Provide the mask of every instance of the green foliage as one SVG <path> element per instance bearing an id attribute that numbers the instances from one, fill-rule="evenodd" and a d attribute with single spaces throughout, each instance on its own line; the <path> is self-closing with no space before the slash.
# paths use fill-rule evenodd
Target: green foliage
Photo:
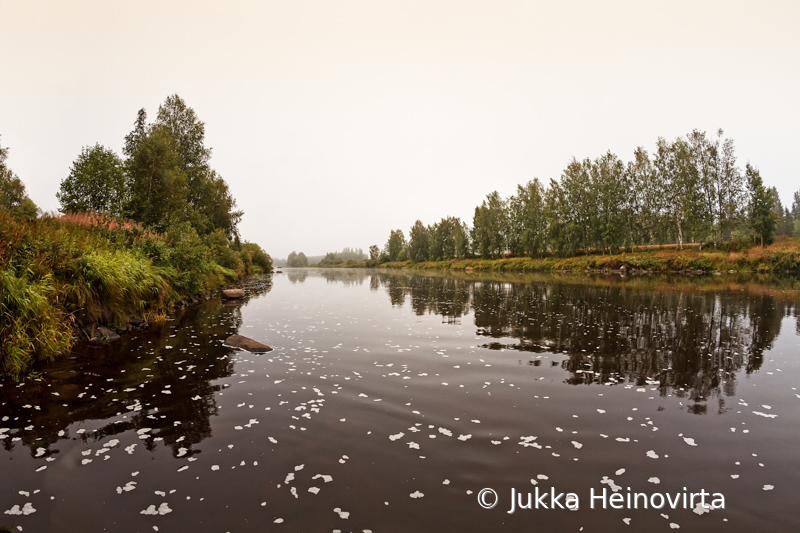
<path id="1" fill-rule="evenodd" d="M 256 243 L 245 242 L 241 246 L 241 254 L 248 254 L 256 272 L 257 273 L 271 273 L 273 270 L 273 262 L 271 257 Z"/>
<path id="2" fill-rule="evenodd" d="M 748 208 L 748 219 L 756 240 L 759 241 L 762 247 L 766 244 L 770 244 L 774 238 L 775 232 L 777 228 L 778 218 L 773 209 L 775 203 L 775 199 L 771 191 L 764 186 L 763 181 L 758 170 L 748 163 L 746 166 L 746 175 L 750 197 Z"/>
<path id="3" fill-rule="evenodd" d="M 387 242 L 384 252 L 389 261 L 399 261 L 401 252 L 404 252 L 406 245 L 405 237 L 401 229 L 390 231 L 390 236 Z"/>
<path id="4" fill-rule="evenodd" d="M 165 231 L 169 226 L 186 220 L 187 177 L 181 169 L 179 157 L 173 146 L 173 140 L 164 129 L 154 129 L 139 141 L 135 151 L 126 162 L 129 201 L 126 211 L 127 216 L 161 232 Z"/>
<path id="5" fill-rule="evenodd" d="M 72 328 L 68 327 L 68 318 L 63 309 L 54 303 L 57 292 L 52 275 L 48 275 L 38 280 L 32 280 L 26 276 L 18 277 L 13 269 L 2 269 L 0 275 L 0 374 L 7 374 L 16 380 L 35 360 L 50 360 L 69 349 L 75 341 Z"/>
<path id="6" fill-rule="evenodd" d="M 438 222 L 427 228 L 428 236 L 428 257 L 431 259 L 445 259 L 462 258 L 466 257 L 469 252 L 469 230 L 466 225 L 457 217 L 447 217 L 442 219 Z"/>
<path id="7" fill-rule="evenodd" d="M 293 250 L 289 255 L 287 259 L 287 267 L 308 267 L 308 258 L 303 252 L 297 253 Z"/>
<path id="8" fill-rule="evenodd" d="M 537 178 L 524 185 L 518 185 L 517 194 L 509 199 L 510 231 L 509 247 L 512 254 L 517 255 L 527 254 L 532 257 L 540 256 L 546 249 L 546 232 L 547 222 L 545 210 L 545 189 Z"/>
<path id="9" fill-rule="evenodd" d="M 475 208 L 472 233 L 473 248 L 476 254 L 489 258 L 499 257 L 506 252 L 507 246 L 508 212 L 506 204 L 500 197 L 497 190 L 487 195 L 481 206 Z"/>
<path id="10" fill-rule="evenodd" d="M 235 202 L 225 181 L 210 165 L 211 149 L 205 146 L 205 125 L 178 95 L 170 95 L 159 108 L 156 121 L 148 126 L 146 112 L 140 109 L 133 131 L 126 136 L 124 152 L 126 156 L 125 166 L 128 179 L 129 204 L 126 212 L 132 218 L 162 231 L 171 225 L 188 221 L 201 236 L 221 230 L 230 241 L 239 237 L 237 227 L 243 212 L 235 210 Z"/>
<path id="11" fill-rule="evenodd" d="M 408 245 L 401 246 L 399 237 L 393 232 L 382 253 L 376 248 L 370 259 L 379 263 L 398 260 L 401 249 L 415 262 L 468 258 L 474 254 L 486 259 L 519 256 L 540 257 L 550 254 L 565 257 L 601 252 L 610 255 L 625 247 L 677 243 L 679 248 L 700 243 L 717 247 L 752 232 L 754 220 L 746 207 L 747 199 L 742 172 L 737 167 L 733 140 L 724 138 L 720 129 L 714 139 L 698 129 L 671 141 L 659 137 L 653 157 L 642 147 L 635 149 L 633 160 L 626 163 L 609 151 L 596 158 L 571 159 L 558 179 L 551 179 L 546 187 L 537 179 L 517 188 L 517 193 L 503 200 L 496 191 L 491 193 L 475 208 L 471 230 L 457 219 L 447 218 L 426 228 L 419 220 L 411 228 Z M 782 206 L 773 192 L 777 228 L 766 233 L 789 235 L 800 227 L 800 194 L 798 190 L 791 212 Z M 768 220 L 762 217 L 759 228 Z"/>
<path id="12" fill-rule="evenodd" d="M 411 228 L 409 232 L 408 255 L 411 260 L 419 262 L 427 260 L 429 256 L 429 229 L 418 219 Z"/>
<path id="13" fill-rule="evenodd" d="M 376 245 L 371 245 L 369 248 L 369 256 L 371 261 L 376 261 L 379 259 L 380 255 L 380 248 Z"/>
<path id="14" fill-rule="evenodd" d="M 61 182 L 60 189 L 56 194 L 63 212 L 77 212 L 94 211 L 117 216 L 122 215 L 126 202 L 127 193 L 122 160 L 112 150 L 97 144 L 92 147 L 83 147 L 78 157 L 71 167 L 69 176 Z"/>
<path id="15" fill-rule="evenodd" d="M 341 252 L 329 252 L 318 262 L 318 266 L 325 267 L 338 266 L 347 263 L 363 261 L 367 258 L 362 249 L 353 249 L 345 247 Z"/>
<path id="16" fill-rule="evenodd" d="M 245 262 L 249 262 L 252 272 L 252 257 L 246 254 L 242 255 L 232 248 L 232 244 L 222 230 L 218 229 L 203 238 L 204 244 L 208 248 L 210 258 L 219 265 L 235 272 L 246 272 Z"/>
<path id="17" fill-rule="evenodd" d="M 165 310 L 181 298 L 207 291 L 257 270 L 271 272 L 271 259 L 258 245 L 245 242 L 238 251 L 233 249 L 221 231 L 204 240 L 188 222 L 171 226 L 166 237 L 135 224 L 108 216 L 71 214 L 58 217 L 46 216 L 30 221 L 21 221 L 6 211 L 0 209 L 0 372 L 17 377 L 36 361 L 50 359 L 66 352 L 77 338 L 82 337 L 81 328 L 101 324 L 113 327 L 124 324 L 129 317 L 163 318 Z M 221 253 L 236 260 L 238 271 L 220 265 L 213 258 Z"/>
<path id="18" fill-rule="evenodd" d="M 38 213 L 38 209 L 35 204 L 27 195 L 25 186 L 17 175 L 7 167 L 6 162 L 9 149 L 0 146 L 0 209 L 4 209 L 8 211 L 18 218 L 26 219 L 35 218 Z"/>

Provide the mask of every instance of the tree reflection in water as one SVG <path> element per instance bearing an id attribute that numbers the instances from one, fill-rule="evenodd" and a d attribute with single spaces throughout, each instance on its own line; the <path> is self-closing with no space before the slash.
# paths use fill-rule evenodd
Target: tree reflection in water
<path id="1" fill-rule="evenodd" d="M 447 322 L 460 323 L 461 318 L 473 312 L 478 335 L 492 338 L 482 348 L 540 353 L 563 353 L 568 357 L 561 365 L 570 374 L 564 382 L 575 385 L 633 383 L 637 385 L 658 385 L 662 395 L 673 394 L 692 400 L 689 411 L 699 414 L 706 412 L 708 399 L 718 398 L 719 409 L 725 409 L 724 396 L 734 396 L 738 372 L 752 373 L 761 367 L 764 351 L 770 349 L 780 332 L 783 317 L 797 315 L 797 280 L 719 280 L 714 278 L 654 277 L 633 280 L 617 276 L 585 277 L 550 275 L 527 276 L 493 275 L 420 275 L 376 273 L 370 275 L 370 288 L 385 287 L 393 306 L 403 306 L 408 296 L 414 314 L 440 314 Z"/>
<path id="2" fill-rule="evenodd" d="M 76 437 L 69 434 L 68 427 L 74 424 L 94 420 L 105 421 L 103 425 L 76 435 L 84 441 L 97 441 L 132 430 L 141 431 L 143 445 L 152 451 L 160 442 L 171 448 L 174 456 L 194 455 L 193 446 L 212 434 L 210 417 L 218 412 L 214 394 L 221 388 L 212 382 L 233 374 L 232 349 L 223 345 L 225 338 L 238 332 L 242 322 L 241 308 L 247 301 L 228 303 L 215 299 L 186 309 L 174 320 L 161 329 L 155 328 L 126 336 L 116 343 L 106 346 L 79 345 L 69 356 L 47 365 L 40 379 L 29 379 L 18 384 L 6 382 L 0 388 L 0 404 L 7 419 L 2 423 L 11 430 L 0 443 L 10 451 L 18 442 L 30 448 L 32 454 L 52 454 L 51 447 L 57 440 Z M 269 287 L 251 288 L 251 294 L 263 294 Z M 174 346 L 189 346 L 179 350 Z"/>

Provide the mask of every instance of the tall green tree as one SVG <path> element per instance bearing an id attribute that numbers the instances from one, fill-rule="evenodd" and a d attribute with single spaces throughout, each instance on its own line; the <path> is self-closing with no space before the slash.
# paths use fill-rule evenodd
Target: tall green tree
<path id="1" fill-rule="evenodd" d="M 413 261 L 418 262 L 427 260 L 429 256 L 429 232 L 427 227 L 418 219 L 411 228 L 409 233 L 408 252 L 409 258 Z"/>
<path id="2" fill-rule="evenodd" d="M 138 141 L 135 150 L 126 163 L 129 199 L 126 212 L 129 217 L 163 232 L 171 225 L 188 221 L 187 204 L 187 178 L 181 167 L 179 155 L 175 152 L 173 142 L 168 132 L 162 129 L 153 129 Z"/>
<path id="3" fill-rule="evenodd" d="M 626 231 L 627 221 L 632 217 L 629 213 L 626 197 L 629 189 L 624 163 L 615 155 L 608 151 L 593 162 L 590 171 L 592 188 L 597 206 L 596 213 L 597 220 L 596 229 L 597 241 L 610 253 L 624 244 L 628 232 Z"/>
<path id="4" fill-rule="evenodd" d="M 389 261 L 396 261 L 403 260 L 405 256 L 406 241 L 402 230 L 399 229 L 390 231 L 390 235 L 385 247 L 385 252 Z"/>
<path id="5" fill-rule="evenodd" d="M 587 158 L 582 161 L 573 158 L 561 175 L 560 192 L 564 195 L 563 202 L 559 203 L 561 210 L 559 216 L 563 218 L 565 226 L 564 231 L 569 234 L 568 239 L 574 246 L 588 253 L 590 248 L 597 245 L 598 225 L 598 211 L 597 192 L 592 182 L 592 161 Z"/>
<path id="6" fill-rule="evenodd" d="M 380 257 L 380 248 L 376 245 L 371 245 L 369 248 L 369 254 L 370 260 L 375 261 L 377 261 Z"/>
<path id="7" fill-rule="evenodd" d="M 509 231 L 513 236 L 509 238 L 509 247 L 512 253 L 516 255 L 526 254 L 532 257 L 540 256 L 546 249 L 547 237 L 547 219 L 545 209 L 545 190 L 539 179 L 535 178 L 523 186 L 518 184 L 517 194 L 509 198 Z"/>
<path id="8" fill-rule="evenodd" d="M 793 197 L 793 201 L 791 211 L 794 223 L 794 235 L 800 236 L 800 189 L 794 193 Z"/>
<path id="9" fill-rule="evenodd" d="M 753 234 L 755 240 L 760 243 L 762 247 L 766 244 L 771 243 L 774 237 L 778 220 L 773 208 L 775 200 L 770 190 L 765 187 L 759 171 L 747 162 L 745 173 L 748 185 L 750 195 L 748 207 L 748 218 Z"/>
<path id="10" fill-rule="evenodd" d="M 713 188 L 715 199 L 713 215 L 715 224 L 714 242 L 728 240 L 732 230 L 740 217 L 746 197 L 744 180 L 740 170 L 736 165 L 736 158 L 733 139 L 723 139 L 723 130 L 719 129 L 715 149 L 716 154 L 715 163 Z"/>
<path id="11" fill-rule="evenodd" d="M 6 162 L 9 149 L 0 145 L 0 208 L 6 209 L 14 215 L 20 218 L 35 218 L 38 213 L 38 209 L 34 202 L 29 198 L 25 186 L 18 176 L 7 166 Z"/>
<path id="12" fill-rule="evenodd" d="M 791 212 L 783 206 L 777 189 L 773 186 L 768 189 L 773 199 L 773 214 L 777 221 L 776 228 L 776 235 L 792 235 L 794 226 Z"/>
<path id="13" fill-rule="evenodd" d="M 662 138 L 657 140 L 657 149 L 654 165 L 657 171 L 657 175 L 665 192 L 664 199 L 665 210 L 669 213 L 669 217 L 672 221 L 676 239 L 681 250 L 685 241 L 698 231 L 701 209 L 700 205 L 699 184 L 699 175 L 690 144 L 684 138 L 680 137 L 671 143 Z"/>
<path id="14" fill-rule="evenodd" d="M 508 214 L 506 202 L 501 199 L 497 191 L 493 191 L 486 197 L 481 206 L 476 207 L 473 219 L 472 237 L 474 252 L 486 258 L 498 258 L 507 250 L 506 236 L 508 225 Z"/>
<path id="15" fill-rule="evenodd" d="M 84 146 L 71 167 L 69 176 L 61 182 L 60 189 L 56 194 L 63 212 L 97 211 L 117 216 L 122 215 L 127 201 L 127 191 L 122 160 L 114 151 L 97 143 L 93 147 Z"/>
<path id="16" fill-rule="evenodd" d="M 657 178 L 655 169 L 647 151 L 642 147 L 638 147 L 634 152 L 634 159 L 627 164 L 627 179 L 631 189 L 629 199 L 630 211 L 632 216 L 629 222 L 630 242 L 637 242 L 642 245 L 646 243 L 652 245 L 656 243 L 656 234 L 663 205 L 663 197 L 664 193 Z"/>
<path id="17" fill-rule="evenodd" d="M 243 213 L 235 208 L 235 201 L 225 180 L 210 167 L 211 149 L 205 146 L 205 125 L 178 95 L 172 95 L 159 107 L 156 120 L 151 124 L 147 124 L 147 113 L 143 110 L 139 110 L 133 131 L 125 137 L 126 168 L 131 196 L 129 215 L 138 220 L 144 211 L 150 211 L 151 216 L 157 210 L 143 207 L 146 198 L 138 194 L 151 188 L 153 183 L 157 181 L 164 183 L 172 182 L 179 186 L 170 196 L 182 198 L 178 204 L 171 203 L 160 214 L 165 216 L 156 222 L 160 226 L 186 221 L 190 222 L 200 235 L 207 235 L 217 230 L 223 231 L 227 237 L 238 241 L 238 225 Z M 159 145 L 159 152 L 163 157 L 153 159 L 154 145 Z M 151 225 L 150 220 L 140 220 Z M 143 156 L 142 151 L 149 152 Z"/>

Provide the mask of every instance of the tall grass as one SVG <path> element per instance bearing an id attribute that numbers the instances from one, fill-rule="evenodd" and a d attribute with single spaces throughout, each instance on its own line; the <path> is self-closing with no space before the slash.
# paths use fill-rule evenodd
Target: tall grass
<path id="1" fill-rule="evenodd" d="M 54 305 L 57 292 L 52 275 L 48 275 L 36 281 L 17 277 L 12 270 L 0 270 L 0 350 L 0 371 L 17 379 L 36 359 L 42 360 L 50 359 L 68 350 L 76 340 L 70 322 L 71 317 L 58 305 Z"/>
<path id="2" fill-rule="evenodd" d="M 20 221 L 0 208 L 0 372 L 19 379 L 35 361 L 48 360 L 67 352 L 80 335 L 82 328 L 99 324 L 115 327 L 124 325 L 129 318 L 146 316 L 155 321 L 163 321 L 167 309 L 182 298 L 204 293 L 253 272 L 252 249 L 241 254 L 247 261 L 234 262 L 235 270 L 221 266 L 214 259 L 207 244 L 189 227 L 178 227 L 167 234 L 159 234 L 134 223 L 94 214 L 48 215 L 32 220 Z M 272 264 L 261 261 L 268 269 Z"/>

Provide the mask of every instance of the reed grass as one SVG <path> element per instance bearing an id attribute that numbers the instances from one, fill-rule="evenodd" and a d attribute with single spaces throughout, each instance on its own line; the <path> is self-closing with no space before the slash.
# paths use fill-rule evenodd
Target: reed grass
<path id="1" fill-rule="evenodd" d="M 171 236 L 153 232 L 137 224 L 92 213 L 63 215 L 46 215 L 37 219 L 21 221 L 0 209 L 0 373 L 19 379 L 38 361 L 50 360 L 69 351 L 82 328 L 100 324 L 113 328 L 124 325 L 131 317 L 145 317 L 149 324 L 163 324 L 166 319 L 166 310 L 182 298 L 194 296 L 232 282 L 253 271 L 252 261 L 234 270 L 221 266 L 215 262 L 206 244 L 191 229 L 179 228 Z"/>

